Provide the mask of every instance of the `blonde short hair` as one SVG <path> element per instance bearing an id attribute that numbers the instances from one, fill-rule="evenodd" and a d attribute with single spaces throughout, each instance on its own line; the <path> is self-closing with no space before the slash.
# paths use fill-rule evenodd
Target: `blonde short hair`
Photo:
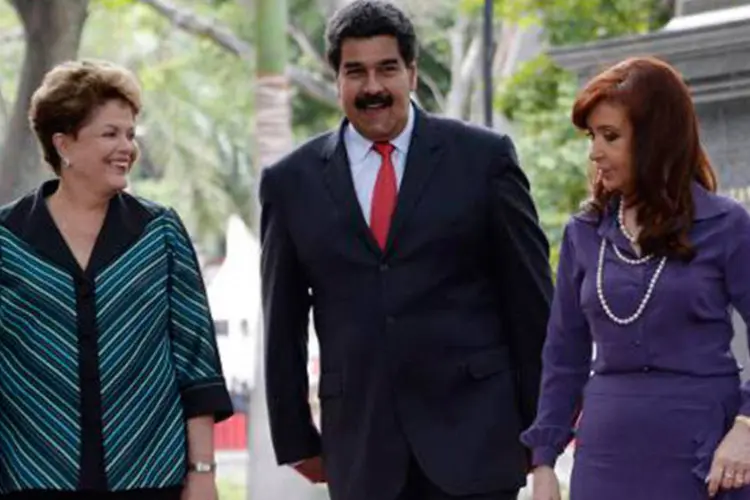
<path id="1" fill-rule="evenodd" d="M 123 67 L 104 61 L 70 61 L 57 65 L 46 74 L 41 85 L 32 96 L 29 114 L 29 120 L 42 149 L 45 161 L 52 167 L 56 174 L 60 174 L 62 160 L 51 139 L 57 132 L 75 136 L 88 121 L 96 109 L 113 99 L 121 100 L 128 104 L 136 115 L 140 112 L 142 104 L 140 87 L 134 74 Z"/>

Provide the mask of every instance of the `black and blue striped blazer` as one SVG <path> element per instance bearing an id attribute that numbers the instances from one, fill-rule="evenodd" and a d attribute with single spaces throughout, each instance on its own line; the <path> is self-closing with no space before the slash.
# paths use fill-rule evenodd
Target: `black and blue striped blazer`
<path id="1" fill-rule="evenodd" d="M 203 282 L 190 240 L 176 212 L 123 193 L 113 197 L 86 270 L 80 268 L 53 221 L 44 200 L 57 189 L 57 180 L 44 183 L 37 191 L 0 210 L 0 493 L 30 490 L 137 490 L 180 486 L 186 471 L 186 419 L 212 414 L 218 422 L 233 414 L 222 371 Z"/>

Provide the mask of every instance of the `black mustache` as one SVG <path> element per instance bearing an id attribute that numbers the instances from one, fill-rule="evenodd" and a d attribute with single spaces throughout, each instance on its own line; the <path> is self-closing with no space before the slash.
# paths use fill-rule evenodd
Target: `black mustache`
<path id="1" fill-rule="evenodd" d="M 377 105 L 383 105 L 387 107 L 391 106 L 393 103 L 393 97 L 388 94 L 384 94 L 367 94 L 359 96 L 355 100 L 355 107 L 361 110 L 365 109 L 370 106 Z"/>

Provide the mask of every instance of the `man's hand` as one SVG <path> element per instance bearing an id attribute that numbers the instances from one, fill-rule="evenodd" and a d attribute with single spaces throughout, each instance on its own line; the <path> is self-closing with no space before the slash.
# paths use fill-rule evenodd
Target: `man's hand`
<path id="1" fill-rule="evenodd" d="M 323 466 L 322 458 L 319 456 L 307 459 L 293 466 L 295 470 L 307 479 L 312 483 L 325 483 L 326 481 L 325 472 Z"/>
<path id="2" fill-rule="evenodd" d="M 533 470 L 533 500 L 561 500 L 559 483 L 554 470 L 548 466 L 539 466 Z"/>

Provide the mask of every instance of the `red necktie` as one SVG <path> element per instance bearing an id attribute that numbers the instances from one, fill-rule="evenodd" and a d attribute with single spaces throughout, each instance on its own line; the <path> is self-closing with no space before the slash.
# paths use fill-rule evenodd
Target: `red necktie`
<path id="1" fill-rule="evenodd" d="M 381 249 L 385 249 L 392 216 L 397 202 L 397 183 L 395 171 L 391 158 L 394 147 L 390 142 L 378 142 L 373 145 L 373 149 L 382 156 L 381 166 L 378 173 L 372 197 L 370 224 L 371 230 Z"/>

